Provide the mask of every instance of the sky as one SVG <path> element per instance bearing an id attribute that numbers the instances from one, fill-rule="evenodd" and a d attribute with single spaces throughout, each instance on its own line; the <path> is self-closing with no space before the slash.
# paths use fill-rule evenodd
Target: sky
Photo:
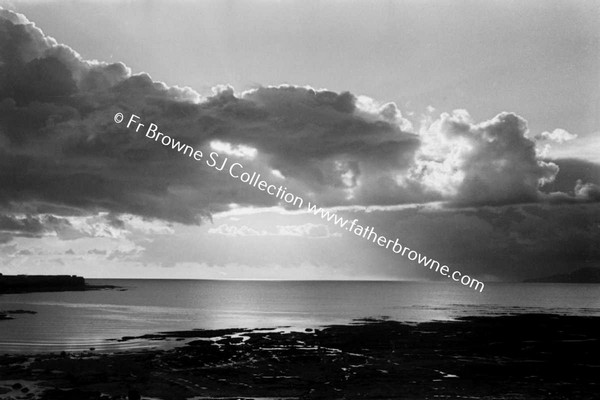
<path id="1" fill-rule="evenodd" d="M 207 153 L 215 150 L 307 200 L 361 223 L 482 281 L 513 281 L 600 265 L 600 4 L 593 1 L 274 1 L 0 1 L 0 122 L 0 257 L 3 273 L 74 273 L 88 277 L 244 279 L 363 279 L 440 280 L 433 272 L 306 212 L 295 212 L 277 199 L 166 148 L 113 121 L 115 112 L 139 115 L 143 121 L 157 124 L 166 133 Z"/>

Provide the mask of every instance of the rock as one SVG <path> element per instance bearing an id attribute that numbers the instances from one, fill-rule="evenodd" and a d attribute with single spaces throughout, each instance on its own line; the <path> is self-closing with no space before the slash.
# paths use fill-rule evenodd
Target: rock
<path id="1" fill-rule="evenodd" d="M 128 400 L 141 400 L 141 396 L 139 392 L 138 391 L 134 389 L 130 389 L 128 393 Z"/>

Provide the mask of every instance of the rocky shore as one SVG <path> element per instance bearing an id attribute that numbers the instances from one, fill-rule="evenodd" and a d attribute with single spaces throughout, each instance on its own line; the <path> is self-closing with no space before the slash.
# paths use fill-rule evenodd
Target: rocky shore
<path id="1" fill-rule="evenodd" d="M 147 340 L 185 342 L 175 349 L 96 355 L 93 351 L 77 354 L 0 356 L 0 398 L 58 400 L 138 399 L 142 398 L 163 400 L 264 398 L 273 399 L 523 399 L 596 399 L 600 390 L 600 318 L 529 314 L 509 316 L 465 318 L 455 321 L 408 324 L 385 320 L 364 320 L 352 324 L 302 332 L 290 332 L 278 329 L 167 332 L 143 336 Z"/>

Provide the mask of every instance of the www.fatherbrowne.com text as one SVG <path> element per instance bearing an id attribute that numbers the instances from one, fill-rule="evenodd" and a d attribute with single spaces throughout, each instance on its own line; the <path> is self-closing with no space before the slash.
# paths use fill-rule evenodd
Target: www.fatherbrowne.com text
<path id="1" fill-rule="evenodd" d="M 452 280 L 479 291 L 483 293 L 484 283 L 449 267 L 412 249 L 400 243 L 398 238 L 390 239 L 376 233 L 373 227 L 360 225 L 357 219 L 352 220 L 344 218 L 330 211 L 319 207 L 309 201 L 305 202 L 303 198 L 287 191 L 287 187 L 280 185 L 273 185 L 262 179 L 259 173 L 246 171 L 240 162 L 230 162 L 229 158 L 220 156 L 215 150 L 205 156 L 201 149 L 196 148 L 173 138 L 161 132 L 156 124 L 152 123 L 147 125 L 142 123 L 139 116 L 132 114 L 128 120 L 126 127 L 145 134 L 145 137 L 172 149 L 196 161 L 203 162 L 208 166 L 220 172 L 226 171 L 231 177 L 279 199 L 290 205 L 300 209 L 306 208 L 308 212 L 356 235 L 403 256 Z M 124 114 L 116 113 L 113 120 L 119 124 L 124 121 Z"/>

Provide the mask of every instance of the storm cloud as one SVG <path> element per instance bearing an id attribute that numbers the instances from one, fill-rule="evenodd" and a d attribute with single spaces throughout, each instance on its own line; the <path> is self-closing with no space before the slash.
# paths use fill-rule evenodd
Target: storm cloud
<path id="1" fill-rule="evenodd" d="M 169 87 L 143 73 L 135 75 L 123 64 L 83 60 L 76 52 L 46 36 L 23 16 L 2 9 L 0 23 L 0 119 L 1 185 L 0 202 L 7 211 L 26 204 L 33 213 L 37 204 L 59 206 L 65 213 L 106 211 L 135 214 L 191 224 L 232 202 L 258 206 L 275 204 L 271 198 L 245 189 L 229 179 L 203 169 L 114 124 L 111 119 L 116 111 L 135 113 L 156 124 L 174 137 L 206 150 L 217 140 L 235 146 L 246 145 L 258 150 L 260 156 L 244 165 L 285 180 L 289 188 L 332 204 L 344 201 L 347 189 L 355 188 L 363 174 L 378 170 L 389 170 L 388 175 L 408 168 L 419 143 L 417 135 L 403 131 L 400 126 L 406 122 L 394 104 L 384 104 L 376 109 L 361 109 L 355 95 L 295 86 L 263 87 L 238 95 L 228 86 L 215 88 L 212 96 L 204 98 L 189 88 Z"/>
<path id="2" fill-rule="evenodd" d="M 242 158 L 245 167 L 258 172 L 291 191 L 322 206 L 359 205 L 392 205 L 441 201 L 456 207 L 511 204 L 548 201 L 550 194 L 539 190 L 559 178 L 559 163 L 542 159 L 536 150 L 536 138 L 529 138 L 526 120 L 514 113 L 501 113 L 488 121 L 475 123 L 465 110 L 442 115 L 415 129 L 394 103 L 386 103 L 350 93 L 288 85 L 261 87 L 241 93 L 226 85 L 214 88 L 212 94 L 204 97 L 189 87 L 168 86 L 144 73 L 135 74 L 124 64 L 83 59 L 77 52 L 47 36 L 24 16 L 2 9 L 0 15 L 0 206 L 7 217 L 1 221 L 7 231 L 35 234 L 43 230 L 26 217 L 7 219 L 9 215 L 51 214 L 65 216 L 105 213 L 109 215 L 129 214 L 195 225 L 215 212 L 226 210 L 232 204 L 258 207 L 279 205 L 276 199 L 195 163 L 112 122 L 115 112 L 134 113 L 160 126 L 161 130 L 174 138 L 209 152 L 220 145 L 228 156 Z M 598 201 L 598 184 L 575 174 L 569 182 L 569 192 L 562 182 L 553 199 Z M 543 139 L 567 140 L 567 132 L 559 130 L 541 133 Z M 239 146 L 253 150 L 249 155 L 235 153 Z"/>

